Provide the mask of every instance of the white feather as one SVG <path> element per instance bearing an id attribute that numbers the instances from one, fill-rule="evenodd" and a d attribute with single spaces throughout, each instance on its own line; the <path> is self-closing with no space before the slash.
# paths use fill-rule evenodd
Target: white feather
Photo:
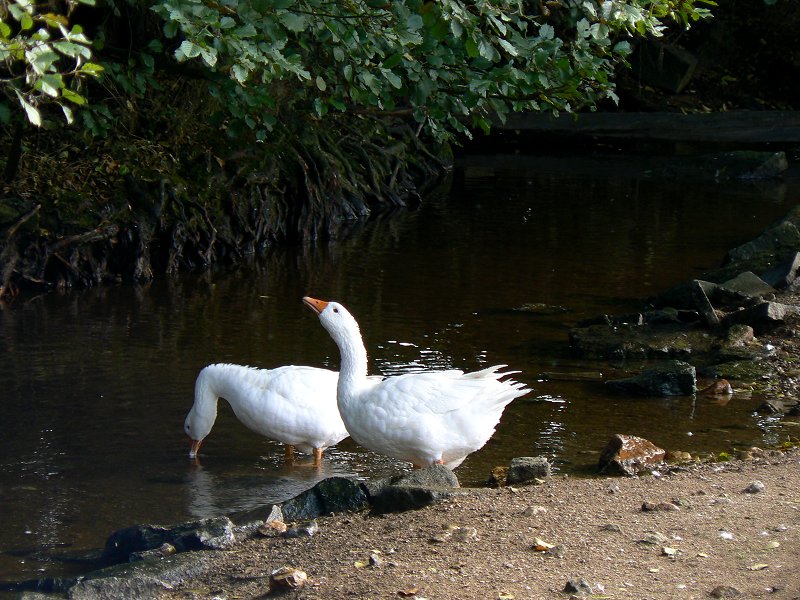
<path id="1" fill-rule="evenodd" d="M 367 376 L 367 356 L 357 322 L 341 304 L 304 298 L 305 302 L 317 312 L 321 322 L 339 348 L 341 355 L 341 364 L 337 398 L 342 419 L 353 439 L 366 448 L 422 467 L 441 462 L 451 469 L 456 467 L 471 453 L 483 447 L 493 434 L 505 407 L 513 400 L 531 391 L 524 384 L 502 378 L 517 371 L 501 372 L 504 364 L 469 373 L 453 370 L 413 373 L 373 380 Z"/>
<path id="2" fill-rule="evenodd" d="M 340 417 L 336 401 L 338 374 L 329 370 L 305 366 L 285 366 L 268 370 L 232 364 L 213 364 L 203 368 L 196 380 L 194 403 L 185 420 L 184 429 L 193 440 L 202 441 L 210 432 L 216 419 L 218 399 L 223 398 L 229 403 L 239 421 L 253 431 L 275 441 L 294 446 L 300 451 L 309 453 L 315 449 L 324 449 L 337 443 L 349 435 Z"/>

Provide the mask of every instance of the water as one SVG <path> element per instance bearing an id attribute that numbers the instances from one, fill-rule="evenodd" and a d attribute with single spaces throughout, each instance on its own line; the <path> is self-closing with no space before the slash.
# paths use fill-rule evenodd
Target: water
<path id="1" fill-rule="evenodd" d="M 725 185 L 644 180 L 637 175 L 642 166 L 633 158 L 470 157 L 465 159 L 454 175 L 450 193 L 431 198 L 418 210 L 375 219 L 330 246 L 283 248 L 239 267 L 194 274 L 140 288 L 121 286 L 20 299 L 1 311 L 0 396 L 0 581 L 73 574 L 86 567 L 79 559 L 87 550 L 100 548 L 111 531 L 139 522 L 168 524 L 287 499 L 331 474 L 367 478 L 398 472 L 407 466 L 365 451 L 348 440 L 328 454 L 322 469 L 283 465 L 283 448 L 243 429 L 225 404 L 197 465 L 190 462 L 181 423 L 191 404 L 195 376 L 209 362 L 233 362 L 266 368 L 289 363 L 338 367 L 338 350 L 300 298 L 305 294 L 342 301 L 360 321 L 374 373 L 391 374 L 422 367 L 474 369 L 496 363 L 508 363 L 535 392 L 509 406 L 493 440 L 456 471 L 464 483 L 483 482 L 491 467 L 520 455 L 546 455 L 560 471 L 587 474 L 611 433 L 639 434 L 666 448 L 705 452 L 780 441 L 783 424 L 753 413 L 761 399 L 737 393 L 727 404 L 703 398 L 644 400 L 607 396 L 597 381 L 570 381 L 544 373 L 608 372 L 620 366 L 576 361 L 568 355 L 567 329 L 583 317 L 638 308 L 640 299 L 717 265 L 726 250 L 750 239 L 789 210 L 798 185 Z M 531 302 L 552 307 L 540 314 L 513 310 Z"/>

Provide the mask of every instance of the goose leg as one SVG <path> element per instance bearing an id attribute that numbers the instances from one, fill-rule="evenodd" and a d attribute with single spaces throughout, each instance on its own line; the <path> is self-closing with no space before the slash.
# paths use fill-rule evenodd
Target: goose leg
<path id="1" fill-rule="evenodd" d="M 294 446 L 288 443 L 285 447 L 285 462 L 291 464 L 294 462 Z"/>
<path id="2" fill-rule="evenodd" d="M 323 448 L 313 448 L 313 466 L 318 467 L 321 465 L 322 460 Z"/>

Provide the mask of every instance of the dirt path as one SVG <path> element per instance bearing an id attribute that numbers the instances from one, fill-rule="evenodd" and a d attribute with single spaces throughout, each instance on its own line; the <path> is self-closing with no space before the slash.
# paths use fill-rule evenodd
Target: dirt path
<path id="1" fill-rule="evenodd" d="M 571 594 L 563 591 L 569 580 L 588 583 L 585 598 L 675 599 L 722 597 L 800 599 L 800 450 L 757 453 L 753 460 L 691 466 L 656 476 L 581 479 L 557 477 L 541 485 L 518 488 L 467 490 L 460 496 L 427 509 L 392 515 L 342 514 L 318 520 L 319 530 L 313 537 L 289 539 L 277 537 L 253 539 L 232 550 L 209 555 L 214 564 L 205 574 L 178 587 L 170 594 L 170 598 L 259 598 L 269 594 L 269 574 L 287 564 L 307 572 L 308 585 L 290 597 L 324 599 L 352 598 L 503 599 L 569 598 Z M 556 547 L 546 551 L 533 549 L 537 538 Z M 666 504 L 654 510 L 642 510 L 645 502 Z"/>

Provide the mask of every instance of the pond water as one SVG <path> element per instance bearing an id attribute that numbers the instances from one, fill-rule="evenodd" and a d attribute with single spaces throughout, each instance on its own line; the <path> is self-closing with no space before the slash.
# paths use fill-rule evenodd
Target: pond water
<path id="1" fill-rule="evenodd" d="M 703 398 L 637 399 L 608 396 L 598 381 L 561 380 L 557 373 L 621 371 L 624 365 L 584 362 L 569 357 L 568 328 L 582 318 L 637 309 L 641 299 L 718 265 L 726 250 L 748 240 L 786 213 L 798 195 L 797 183 L 758 185 L 647 180 L 640 175 L 647 165 L 630 156 L 545 157 L 513 156 L 466 156 L 455 171 L 449 188 L 426 200 L 418 210 L 372 219 L 328 246 L 279 248 L 245 265 L 189 275 L 143 287 L 120 286 L 20 299 L 1 310 L 0 372 L 0 581 L 73 574 L 87 568 L 79 559 L 87 550 L 99 548 L 112 531 L 140 522 L 167 524 L 287 499 L 331 474 L 373 479 L 408 467 L 365 451 L 348 439 L 327 454 L 322 468 L 283 465 L 283 448 L 245 430 L 224 403 L 197 465 L 189 461 L 182 421 L 191 405 L 195 376 L 207 363 L 230 362 L 268 368 L 288 363 L 338 367 L 338 351 L 312 312 L 301 304 L 303 294 L 343 302 L 359 320 L 374 373 L 391 374 L 424 367 L 473 369 L 499 363 L 509 364 L 534 391 L 508 407 L 494 438 L 456 471 L 464 484 L 484 482 L 491 467 L 521 455 L 546 455 L 561 472 L 588 474 L 608 436 L 620 432 L 641 435 L 666 448 L 705 452 L 780 441 L 783 425 L 753 412 L 760 399 L 738 393 L 726 404 Z M 536 313 L 514 310 L 534 302 L 552 309 Z"/>

